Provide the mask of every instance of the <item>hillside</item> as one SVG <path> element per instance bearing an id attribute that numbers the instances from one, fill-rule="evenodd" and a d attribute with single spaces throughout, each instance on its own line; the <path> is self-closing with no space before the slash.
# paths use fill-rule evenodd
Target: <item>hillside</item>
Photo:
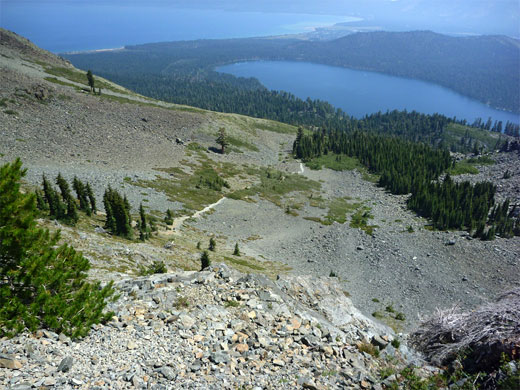
<path id="1" fill-rule="evenodd" d="M 358 33 L 330 41 L 309 42 L 305 40 L 270 38 L 257 38 L 156 43 L 129 46 L 124 49 L 111 52 L 65 54 L 66 58 L 82 69 L 90 69 L 141 93 L 173 102 L 185 101 L 191 97 L 184 84 L 188 82 L 196 86 L 198 80 L 210 81 L 229 94 L 225 87 L 246 91 L 262 89 L 257 80 L 239 79 L 213 71 L 219 65 L 245 61 L 273 60 L 303 61 L 378 72 L 432 82 L 448 88 L 496 108 L 516 112 L 520 111 L 520 98 L 518 69 L 520 65 L 520 45 L 518 40 L 502 36 L 453 37 L 426 31 L 408 32 L 378 32 Z M 206 102 L 202 95 L 189 102 L 202 108 Z M 229 112 L 234 110 L 222 101 L 219 105 Z M 211 90 L 204 93 L 211 95 Z"/>
<path id="2" fill-rule="evenodd" d="M 123 296 L 114 305 L 115 317 L 109 324 L 96 326 L 88 337 L 77 342 L 46 331 L 0 340 L 0 385 L 13 390 L 33 387 L 60 388 L 122 388 L 154 386 L 172 387 L 171 382 L 187 388 L 236 388 L 254 386 L 262 388 L 383 388 L 381 373 L 386 366 L 397 372 L 409 364 L 420 365 L 419 375 L 436 372 L 406 346 L 406 333 L 417 326 L 420 317 L 432 314 L 436 308 L 448 308 L 456 304 L 468 310 L 497 298 L 504 290 L 518 287 L 520 237 L 483 242 L 459 231 L 430 231 L 427 221 L 406 210 L 406 196 L 394 196 L 374 184 L 372 176 L 355 160 L 350 170 L 312 170 L 290 156 L 297 129 L 282 123 L 231 114 L 223 114 L 154 100 L 137 94 L 94 75 L 101 94 L 89 92 L 86 73 L 8 31 L 0 30 L 0 165 L 21 157 L 27 171 L 25 191 L 41 186 L 43 173 L 53 182 L 59 171 L 70 183 L 74 176 L 91 184 L 101 210 L 89 217 L 83 213 L 75 227 L 42 216 L 39 225 L 62 231 L 62 240 L 71 243 L 91 261 L 90 279 L 115 280 Z M 136 221 L 140 203 L 158 228 L 148 241 L 127 240 L 107 233 L 101 199 L 108 185 L 126 195 Z M 480 175 L 502 186 L 518 203 L 520 168 L 518 153 L 493 155 L 497 161 L 492 169 L 481 169 Z M 210 253 L 214 267 L 199 273 L 201 248 L 206 249 L 210 236 L 216 240 L 216 249 Z M 165 263 L 168 274 L 137 277 L 141 271 L 159 260 Z M 229 135 L 228 153 L 220 155 L 215 139 L 222 126 Z M 355 214 L 370 214 L 373 235 L 353 224 Z M 167 208 L 174 211 L 173 225 L 163 222 Z M 383 359 L 377 359 L 370 344 L 379 345 Z M 242 256 L 231 254 L 237 242 Z M 504 170 L 511 169 L 512 178 L 503 178 Z M 397 337 L 402 346 L 388 344 Z"/>

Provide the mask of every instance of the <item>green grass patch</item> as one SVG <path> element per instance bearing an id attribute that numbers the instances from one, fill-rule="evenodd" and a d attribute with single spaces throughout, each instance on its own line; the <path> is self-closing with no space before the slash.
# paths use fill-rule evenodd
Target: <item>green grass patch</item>
<path id="1" fill-rule="evenodd" d="M 350 157 L 345 155 L 341 155 L 330 153 L 313 159 L 305 163 L 308 168 L 315 170 L 319 170 L 323 168 L 328 168 L 337 171 L 350 170 L 359 169 L 363 167 L 356 158 Z"/>
<path id="2" fill-rule="evenodd" d="M 264 121 L 254 123 L 254 127 L 258 129 L 277 133 L 286 134 L 296 134 L 297 130 L 298 129 L 294 126 L 278 122 L 266 120 Z"/>
<path id="3" fill-rule="evenodd" d="M 494 160 L 488 156 L 481 156 L 477 157 L 473 157 L 468 159 L 468 163 L 476 165 L 493 165 L 495 164 L 495 160 Z"/>
<path id="4" fill-rule="evenodd" d="M 86 76 L 86 72 L 84 72 L 74 69 L 62 67 L 49 67 L 45 67 L 45 72 L 54 76 L 61 77 L 65 78 L 71 81 L 82 84 L 88 86 L 88 81 Z M 99 87 L 102 90 L 109 90 L 120 93 L 127 94 L 129 93 L 123 89 L 117 88 L 105 81 L 94 75 L 95 85 L 96 91 Z M 55 81 L 49 80 L 47 80 L 53 82 Z M 68 85 L 75 86 L 70 84 Z"/>
<path id="5" fill-rule="evenodd" d="M 301 175 L 284 173 L 274 169 L 270 168 L 259 169 L 248 167 L 247 172 L 250 175 L 254 175 L 260 179 L 260 183 L 252 186 L 248 188 L 236 191 L 228 196 L 233 199 L 245 199 L 252 196 L 257 195 L 262 198 L 270 201 L 280 207 L 283 207 L 282 201 L 282 197 L 292 192 L 308 192 L 320 190 L 321 186 L 318 182 L 310 180 Z"/>
<path id="6" fill-rule="evenodd" d="M 170 201 L 175 202 L 179 202 L 183 204 L 187 214 L 191 214 L 191 211 L 199 210 L 210 204 L 214 203 L 220 199 L 223 195 L 222 189 L 229 186 L 225 180 L 212 168 L 201 167 L 191 175 L 181 170 L 176 170 L 176 178 L 167 178 L 157 175 L 155 180 L 141 180 L 131 183 L 144 188 L 151 188 L 167 195 Z"/>
<path id="7" fill-rule="evenodd" d="M 9 109 L 8 110 L 4 110 L 4 113 L 10 115 L 12 115 L 15 116 L 20 114 L 16 111 Z"/>
<path id="8" fill-rule="evenodd" d="M 232 136 L 228 136 L 227 139 L 230 145 L 231 145 L 239 149 L 244 148 L 253 151 L 257 152 L 260 150 L 255 145 L 240 139 Z"/>
<path id="9" fill-rule="evenodd" d="M 196 152 L 198 151 L 205 152 L 207 149 L 198 143 L 196 142 L 190 142 L 186 147 L 186 149 L 192 151 Z"/>
<path id="10" fill-rule="evenodd" d="M 347 215 L 353 212 L 362 205 L 359 203 L 349 203 L 350 198 L 346 197 L 347 198 L 336 198 L 331 200 L 328 205 L 329 209 L 327 214 L 322 222 L 323 224 L 328 225 L 332 224 L 333 222 L 337 222 L 341 224 L 345 223 L 347 219 Z"/>
<path id="11" fill-rule="evenodd" d="M 448 173 L 453 176 L 457 175 L 466 174 L 478 174 L 479 170 L 472 164 L 468 163 L 466 159 L 462 161 L 456 162 L 455 166 L 448 169 L 447 172 Z"/>
<path id="12" fill-rule="evenodd" d="M 0 100 L 0 107 L 7 107 L 7 103 L 8 99 L 7 98 L 3 98 L 1 99 Z"/>
<path id="13" fill-rule="evenodd" d="M 58 79 L 54 77 L 44 77 L 45 80 L 59 85 L 71 87 L 76 89 L 79 90 L 80 88 L 74 84 L 63 81 Z"/>
<path id="14" fill-rule="evenodd" d="M 374 229 L 378 227 L 377 225 L 369 225 L 368 222 L 370 219 L 374 219 L 370 212 L 370 208 L 365 206 L 356 211 L 351 218 L 350 227 L 355 228 L 359 228 L 369 235 L 373 234 Z"/>
<path id="15" fill-rule="evenodd" d="M 496 148 L 500 148 L 501 144 L 497 144 L 498 138 L 498 134 L 486 130 L 478 129 L 454 123 L 450 123 L 446 127 L 443 133 L 443 140 L 445 144 L 449 146 L 453 145 L 457 150 L 470 151 L 475 141 L 479 144 L 485 146 L 488 150 L 492 150 Z M 466 145 L 460 143 L 466 141 L 471 140 L 471 145 Z M 505 141 L 501 141 L 502 145 Z"/>
<path id="16" fill-rule="evenodd" d="M 265 271 L 266 268 L 256 263 L 251 260 L 243 259 L 245 258 L 241 258 L 223 257 L 226 262 L 230 263 L 235 266 L 239 266 L 248 268 L 252 270 L 259 271 Z"/>
<path id="17" fill-rule="evenodd" d="M 474 157 L 470 158 L 460 161 L 456 162 L 454 167 L 449 168 L 447 171 L 452 176 L 456 175 L 465 174 L 478 174 L 479 170 L 476 167 L 476 165 L 491 165 L 496 164 L 494 160 L 488 156 L 480 156 L 478 157 Z"/>

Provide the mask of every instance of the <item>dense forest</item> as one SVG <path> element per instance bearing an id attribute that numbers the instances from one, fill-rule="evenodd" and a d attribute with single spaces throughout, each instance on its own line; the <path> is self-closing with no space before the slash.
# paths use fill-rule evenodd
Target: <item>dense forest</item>
<path id="1" fill-rule="evenodd" d="M 443 149 L 434 149 L 422 143 L 405 141 L 399 138 L 377 135 L 361 131 L 348 132 L 333 130 L 320 130 L 309 133 L 299 130 L 293 145 L 293 154 L 304 161 L 308 161 L 326 154 L 332 153 L 338 156 L 345 155 L 356 158 L 373 173 L 379 174 L 379 184 L 394 194 L 411 194 L 408 203 L 408 207 L 423 216 L 430 219 L 434 227 L 440 229 L 466 229 L 476 237 L 491 240 L 497 235 L 508 238 L 520 234 L 520 219 L 513 217 L 515 210 L 509 210 L 509 201 L 495 205 L 494 197 L 496 189 L 491 183 L 485 182 L 473 185 L 468 182 L 455 183 L 448 174 L 443 180 L 439 180 L 443 172 L 453 164 L 448 151 Z"/>
<path id="2" fill-rule="evenodd" d="M 263 89 L 258 81 L 222 75 L 214 71 L 217 66 L 241 61 L 264 60 L 281 60 L 304 61 L 379 72 L 433 82 L 495 107 L 520 112 L 520 98 L 519 83 L 520 53 L 517 40 L 500 36 L 452 37 L 430 32 L 375 32 L 354 34 L 331 41 L 306 41 L 290 39 L 249 38 L 243 39 L 187 41 L 128 46 L 123 51 L 64 55 L 79 68 L 88 69 L 148 96 L 157 89 L 155 97 L 174 102 L 183 102 L 206 108 L 226 104 L 215 92 L 231 86 L 246 91 Z M 199 89 L 209 82 L 215 84 L 206 98 L 194 99 L 190 88 Z"/>

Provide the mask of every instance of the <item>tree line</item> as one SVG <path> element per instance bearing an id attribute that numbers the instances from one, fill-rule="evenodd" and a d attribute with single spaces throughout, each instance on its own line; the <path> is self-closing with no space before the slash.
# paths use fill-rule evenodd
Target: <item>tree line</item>
<path id="1" fill-rule="evenodd" d="M 60 172 L 54 181 L 59 188 L 59 192 L 44 174 L 42 180 L 42 189 L 35 189 L 36 206 L 42 212 L 48 212 L 49 217 L 74 226 L 79 220 L 78 211 L 83 211 L 88 217 L 97 212 L 97 205 L 95 196 L 89 182 L 84 183 L 75 176 L 72 183 L 72 187 L 76 194 L 76 198 L 72 195 L 69 184 Z M 115 235 L 130 239 L 134 238 L 134 229 L 132 225 L 131 206 L 126 196 L 109 186 L 104 192 L 103 201 L 106 216 L 104 228 Z M 135 224 L 140 240 L 144 241 L 150 238 L 152 231 L 156 230 L 155 222 L 146 215 L 143 205 L 139 206 L 139 218 Z M 173 223 L 173 215 L 169 209 L 164 221 Z"/>
<path id="2" fill-rule="evenodd" d="M 293 154 L 305 162 L 329 153 L 357 158 L 371 172 L 379 175 L 378 184 L 394 194 L 411 194 L 408 203 L 408 207 L 423 216 L 430 219 L 434 227 L 440 229 L 466 229 L 476 237 L 484 239 L 494 239 L 495 235 L 508 238 L 520 234 L 520 218 L 515 217 L 515 210 L 509 210 L 509 201 L 496 205 L 494 198 L 496 190 L 495 186 L 488 182 L 478 183 L 474 185 L 468 182 L 455 183 L 448 174 L 440 181 L 440 175 L 455 163 L 445 149 L 435 149 L 425 144 L 406 141 L 396 137 L 380 136 L 361 131 L 348 132 L 324 129 L 306 133 L 300 127 L 293 145 Z"/>

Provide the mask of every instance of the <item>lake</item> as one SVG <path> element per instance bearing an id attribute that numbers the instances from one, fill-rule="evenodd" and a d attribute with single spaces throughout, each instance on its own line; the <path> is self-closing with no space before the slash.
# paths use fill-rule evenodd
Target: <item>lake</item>
<path id="1" fill-rule="evenodd" d="M 124 3 L 105 2 L 31 1 L 0 1 L 0 26 L 13 31 L 31 40 L 40 47 L 55 53 L 113 48 L 136 44 L 183 40 L 249 37 L 298 33 L 311 31 L 316 27 L 332 25 L 336 23 L 360 20 L 360 18 L 338 15 L 325 15 L 281 13 L 246 12 L 206 9 L 185 9 L 163 3 L 132 2 Z"/>
<path id="2" fill-rule="evenodd" d="M 520 115 L 494 109 L 477 101 L 461 95 L 449 89 L 431 83 L 370 72 L 302 62 L 255 61 L 228 65 L 217 68 L 217 71 L 231 74 L 238 77 L 256 77 L 267 89 L 287 91 L 302 99 L 310 98 L 327 101 L 336 107 L 357 118 L 374 112 L 398 109 L 432 114 L 439 113 L 449 117 L 455 117 L 473 122 L 478 116 L 486 120 L 489 116 L 494 120 L 508 121 L 516 123 L 520 123 Z"/>

